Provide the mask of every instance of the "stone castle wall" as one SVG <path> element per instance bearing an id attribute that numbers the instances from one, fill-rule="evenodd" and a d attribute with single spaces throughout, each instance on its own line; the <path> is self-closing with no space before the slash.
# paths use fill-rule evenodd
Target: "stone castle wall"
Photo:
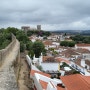
<path id="1" fill-rule="evenodd" d="M 12 50 L 16 42 L 16 38 L 12 33 L 12 42 L 4 49 L 0 50 L 0 66 L 3 64 L 4 60 L 6 57 Z"/>
<path id="2" fill-rule="evenodd" d="M 16 70 L 17 73 L 15 73 L 14 66 L 14 62 L 20 61 L 20 43 L 19 42 L 13 34 L 12 35 L 12 42 L 4 49 L 0 50 L 0 66 L 1 64 L 0 69 L 0 90 L 18 90 L 19 89 L 18 84 L 18 83 L 17 79 L 19 74 L 18 75 L 19 71 L 19 66 Z"/>

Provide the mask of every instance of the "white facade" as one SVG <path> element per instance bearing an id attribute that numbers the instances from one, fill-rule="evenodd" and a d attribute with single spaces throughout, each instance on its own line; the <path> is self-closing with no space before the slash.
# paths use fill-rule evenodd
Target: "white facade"
<path id="1" fill-rule="evenodd" d="M 75 46 L 76 50 L 77 48 L 81 48 L 90 50 L 90 46 L 77 46 L 77 43 Z"/>
<path id="2" fill-rule="evenodd" d="M 37 64 L 41 65 L 41 64 L 43 60 L 42 61 L 43 57 L 41 52 L 41 56 L 38 57 L 40 58 L 36 58 L 34 54 L 33 61 L 34 65 Z"/>
<path id="3" fill-rule="evenodd" d="M 28 64 L 31 68 L 32 69 L 37 71 L 41 71 L 35 67 L 32 63 L 32 62 L 31 58 L 27 55 L 26 54 L 26 59 Z"/>
<path id="4" fill-rule="evenodd" d="M 44 90 L 41 85 L 39 81 L 40 80 L 41 80 L 47 83 L 47 85 L 46 88 L 47 86 L 46 90 L 57 90 L 57 84 L 62 84 L 61 80 L 58 81 L 45 76 L 37 73 L 35 73 L 33 78 L 35 87 L 38 89 L 36 90 Z"/>
<path id="5" fill-rule="evenodd" d="M 81 66 L 84 67 L 85 67 L 85 60 L 83 58 L 81 61 Z"/>
<path id="6" fill-rule="evenodd" d="M 89 59 L 90 59 L 90 54 L 89 53 L 85 53 L 81 55 L 84 57 L 82 58 Z"/>

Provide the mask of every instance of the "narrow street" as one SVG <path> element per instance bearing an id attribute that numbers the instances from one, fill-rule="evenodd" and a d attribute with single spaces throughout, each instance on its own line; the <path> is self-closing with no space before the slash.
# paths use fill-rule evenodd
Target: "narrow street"
<path id="1" fill-rule="evenodd" d="M 31 83 L 32 81 L 29 77 L 31 76 L 29 74 L 30 70 L 26 61 L 25 54 L 26 53 L 21 53 L 21 58 L 20 56 L 21 60 L 21 66 L 19 74 L 19 81 L 18 79 L 19 86 L 19 90 L 33 90 L 32 87 L 32 83 Z"/>

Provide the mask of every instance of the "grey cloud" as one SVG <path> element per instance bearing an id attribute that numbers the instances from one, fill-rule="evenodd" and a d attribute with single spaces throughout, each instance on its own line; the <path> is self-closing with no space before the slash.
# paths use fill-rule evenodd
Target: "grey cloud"
<path id="1" fill-rule="evenodd" d="M 89 11 L 90 7 L 89 2 L 90 4 L 90 0 L 84 1 L 86 0 L 1 0 L 0 5 L 0 28 L 3 24 L 3 26 L 13 25 L 17 27 L 20 27 L 20 25 L 26 25 L 26 24 L 30 25 L 41 24 L 43 28 L 52 30 L 57 29 L 90 29 L 89 24 L 90 26 L 90 13 Z"/>

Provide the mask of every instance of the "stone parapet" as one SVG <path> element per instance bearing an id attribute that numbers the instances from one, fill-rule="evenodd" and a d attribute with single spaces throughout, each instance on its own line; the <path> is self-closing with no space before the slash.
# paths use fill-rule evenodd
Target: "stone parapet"
<path id="1" fill-rule="evenodd" d="M 4 49 L 0 50 L 0 65 L 1 63 L 0 70 L 0 90 L 18 90 L 18 86 L 17 79 L 18 76 L 15 75 L 14 66 L 13 64 L 14 62 L 19 60 L 20 58 L 20 45 L 19 41 L 15 38 L 13 36 L 12 42 Z"/>
<path id="2" fill-rule="evenodd" d="M 4 49 L 0 50 L 0 66 L 3 64 L 4 60 L 6 57 L 12 50 L 15 45 L 16 41 L 16 37 L 12 34 L 12 42 Z"/>

